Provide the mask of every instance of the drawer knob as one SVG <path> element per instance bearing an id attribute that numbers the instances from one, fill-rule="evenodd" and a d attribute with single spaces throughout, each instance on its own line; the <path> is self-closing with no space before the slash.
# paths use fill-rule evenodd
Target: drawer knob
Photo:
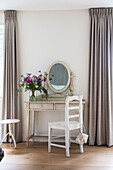
<path id="1" fill-rule="evenodd" d="M 43 106 L 41 105 L 38 107 L 41 108 Z"/>

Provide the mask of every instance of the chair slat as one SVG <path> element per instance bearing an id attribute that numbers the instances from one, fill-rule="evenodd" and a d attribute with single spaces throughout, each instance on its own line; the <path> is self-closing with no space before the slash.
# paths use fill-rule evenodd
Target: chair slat
<path id="1" fill-rule="evenodd" d="M 79 110 L 79 106 L 74 106 L 76 107 L 70 107 L 67 109 L 72 110 Z"/>
<path id="2" fill-rule="evenodd" d="M 79 117 L 79 115 L 69 115 L 69 119 L 75 118 Z"/>
<path id="3" fill-rule="evenodd" d="M 57 147 L 66 148 L 66 146 L 57 144 L 52 143 L 49 145 Z"/>
<path id="4" fill-rule="evenodd" d="M 75 141 L 77 140 L 70 139 L 70 142 L 75 143 L 79 144 Z"/>
<path id="5" fill-rule="evenodd" d="M 58 136 L 52 136 L 52 139 L 55 139 L 65 137 L 65 135 L 62 135 Z"/>
<path id="6" fill-rule="evenodd" d="M 68 96 L 68 100 L 71 101 L 76 100 L 80 100 L 80 96 Z"/>

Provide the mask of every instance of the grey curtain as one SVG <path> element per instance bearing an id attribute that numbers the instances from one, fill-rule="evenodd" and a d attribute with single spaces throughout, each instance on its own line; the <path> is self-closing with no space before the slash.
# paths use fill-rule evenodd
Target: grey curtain
<path id="1" fill-rule="evenodd" d="M 89 144 L 92 145 L 106 145 L 110 146 L 113 145 L 113 8 L 106 8 L 102 9 L 91 9 L 89 10 L 90 16 L 90 52 L 89 71 Z"/>
<path id="2" fill-rule="evenodd" d="M 19 77 L 18 59 L 17 42 L 17 12 L 15 11 L 6 11 L 4 12 L 5 18 L 5 37 L 4 49 L 5 47 L 4 54 L 4 72 L 3 91 L 3 106 L 2 119 L 20 119 L 21 121 L 20 103 L 19 93 L 17 96 L 17 88 Z M 14 125 L 13 132 L 17 142 L 21 141 L 22 137 L 21 132 L 21 122 L 18 124 Z M 7 127 L 6 125 L 2 125 L 2 129 L 1 134 L 2 134 L 1 139 L 7 132 Z M 8 138 L 6 141 L 10 141 Z"/>

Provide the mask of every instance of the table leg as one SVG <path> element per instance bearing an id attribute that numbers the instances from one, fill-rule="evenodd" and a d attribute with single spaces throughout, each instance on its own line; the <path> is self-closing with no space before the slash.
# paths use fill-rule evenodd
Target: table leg
<path id="1" fill-rule="evenodd" d="M 35 135 L 35 111 L 33 109 L 33 136 Z M 33 138 L 33 142 L 34 142 L 34 138 Z"/>
<path id="2" fill-rule="evenodd" d="M 29 132 L 30 120 L 30 112 L 28 108 L 27 111 L 27 133 L 26 144 L 28 148 L 29 146 Z"/>

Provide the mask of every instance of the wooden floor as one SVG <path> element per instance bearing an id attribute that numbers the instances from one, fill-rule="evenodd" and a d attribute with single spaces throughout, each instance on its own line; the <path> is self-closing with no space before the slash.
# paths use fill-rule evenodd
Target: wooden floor
<path id="1" fill-rule="evenodd" d="M 39 143 L 35 142 L 34 144 L 30 142 L 30 147 L 26 149 L 26 146 L 24 142 L 17 144 L 17 149 L 13 149 L 13 144 L 2 144 L 2 147 L 5 153 L 5 156 L 0 164 L 0 170 L 113 170 L 113 147 L 104 147 L 106 146 L 101 147 L 84 145 L 84 154 L 80 154 L 79 151 L 79 145 L 73 143 L 70 150 L 71 156 L 70 158 L 66 158 L 64 149 L 52 147 L 52 152 L 50 153 L 47 152 L 47 143 Z"/>

